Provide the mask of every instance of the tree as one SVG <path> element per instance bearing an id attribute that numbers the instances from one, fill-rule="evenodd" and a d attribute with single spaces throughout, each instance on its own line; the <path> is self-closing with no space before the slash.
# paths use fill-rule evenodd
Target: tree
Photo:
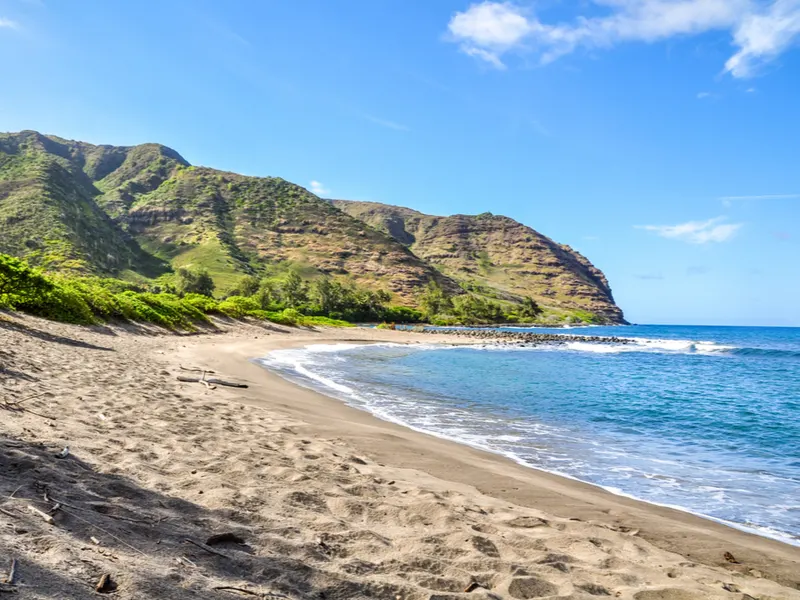
<path id="1" fill-rule="evenodd" d="M 505 321 L 505 314 L 501 306 L 497 303 L 486 300 L 478 296 L 471 294 L 464 294 L 453 299 L 455 313 L 464 324 L 495 323 Z"/>
<path id="2" fill-rule="evenodd" d="M 534 319 L 544 312 L 542 309 L 534 299 L 530 297 L 524 297 L 516 312 L 521 318 L 530 319 Z"/>
<path id="3" fill-rule="evenodd" d="M 245 275 L 229 293 L 230 296 L 238 296 L 249 297 L 254 295 L 259 291 L 260 283 L 257 277 L 250 275 Z"/>
<path id="4" fill-rule="evenodd" d="M 177 292 L 181 296 L 188 293 L 196 293 L 211 297 L 215 288 L 214 282 L 207 269 L 197 269 L 179 268 L 176 270 L 175 287 Z"/>
<path id="5" fill-rule="evenodd" d="M 444 314 L 452 311 L 453 305 L 451 297 L 437 282 L 432 280 L 427 285 L 419 300 L 420 305 L 424 312 L 429 318 L 438 314 Z"/>
<path id="6" fill-rule="evenodd" d="M 281 297 L 283 301 L 287 306 L 295 308 L 307 302 L 308 298 L 308 287 L 296 271 L 290 271 L 280 286 Z"/>
<path id="7" fill-rule="evenodd" d="M 327 277 L 324 277 L 317 280 L 314 284 L 312 290 L 312 299 L 321 313 L 328 315 L 332 312 L 340 309 L 343 298 L 343 289 L 341 285 Z"/>

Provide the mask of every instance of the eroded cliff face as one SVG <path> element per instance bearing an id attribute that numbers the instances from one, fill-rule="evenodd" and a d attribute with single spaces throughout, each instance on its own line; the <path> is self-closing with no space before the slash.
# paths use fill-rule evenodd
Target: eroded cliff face
<path id="1" fill-rule="evenodd" d="M 534 297 L 541 305 L 554 309 L 581 310 L 593 313 L 608 322 L 619 323 L 624 322 L 622 311 L 616 306 L 606 276 L 585 257 L 568 246 L 562 245 L 511 218 L 487 213 L 475 216 L 457 215 L 442 217 L 427 215 L 409 209 L 373 203 L 334 200 L 333 204 L 345 212 L 390 235 L 424 260 L 438 267 L 443 273 L 456 280 L 466 289 L 507 300 L 516 300 L 525 296 Z"/>

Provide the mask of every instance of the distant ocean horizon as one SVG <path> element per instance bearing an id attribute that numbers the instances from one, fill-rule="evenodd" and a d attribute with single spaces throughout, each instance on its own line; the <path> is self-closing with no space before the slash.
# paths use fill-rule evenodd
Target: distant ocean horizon
<path id="1" fill-rule="evenodd" d="M 776 327 L 639 325 L 610 327 L 575 327 L 568 329 L 530 329 L 537 332 L 618 336 L 635 340 L 628 344 L 594 344 L 570 341 L 560 346 L 512 347 L 490 343 L 469 347 L 438 344 L 333 344 L 275 351 L 258 360 L 262 365 L 299 384 L 310 387 L 385 419 L 414 429 L 507 456 L 521 464 L 591 483 L 618 494 L 698 514 L 749 531 L 800 546 L 800 328 Z"/>

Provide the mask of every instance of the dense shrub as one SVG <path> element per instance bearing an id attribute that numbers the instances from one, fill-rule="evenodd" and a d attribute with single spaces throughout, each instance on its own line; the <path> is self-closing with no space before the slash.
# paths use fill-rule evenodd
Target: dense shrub
<path id="1" fill-rule="evenodd" d="M 185 294 L 182 299 L 184 303 L 194 307 L 203 313 L 211 313 L 218 312 L 218 302 L 209 296 L 193 293 Z"/>
<path id="2" fill-rule="evenodd" d="M 241 296 L 231 296 L 218 303 L 216 310 L 220 313 L 230 317 L 239 319 L 249 315 L 255 311 L 260 311 L 261 307 L 257 300 Z"/>
<path id="3" fill-rule="evenodd" d="M 210 297 L 214 293 L 215 286 L 214 282 L 209 273 L 206 269 L 199 269 L 177 268 L 175 276 L 175 287 L 177 292 L 181 295 L 192 293 L 202 294 Z"/>
<path id="4" fill-rule="evenodd" d="M 395 306 L 393 307 L 389 307 L 384 310 L 382 316 L 383 320 L 390 323 L 418 323 L 423 321 L 424 319 L 423 313 L 419 310 L 412 308 L 401 306 Z"/>

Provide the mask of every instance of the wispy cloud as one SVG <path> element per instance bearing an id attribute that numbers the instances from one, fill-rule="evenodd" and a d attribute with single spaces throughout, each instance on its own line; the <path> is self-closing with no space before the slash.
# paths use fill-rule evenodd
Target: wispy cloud
<path id="1" fill-rule="evenodd" d="M 701 100 L 703 99 L 707 99 L 712 97 L 712 94 L 709 92 L 699 92 L 696 97 Z"/>
<path id="2" fill-rule="evenodd" d="M 325 187 L 321 182 L 314 180 L 310 181 L 310 189 L 315 195 L 320 196 L 326 196 L 330 194 L 331 190 Z"/>
<path id="3" fill-rule="evenodd" d="M 391 129 L 398 131 L 409 131 L 408 127 L 402 124 L 392 121 L 380 118 L 367 114 L 362 116 L 367 120 L 378 125 Z"/>
<path id="4" fill-rule="evenodd" d="M 19 29 L 19 24 L 15 21 L 5 18 L 0 17 L 0 28 Z"/>
<path id="5" fill-rule="evenodd" d="M 642 280 L 663 280 L 664 278 L 662 274 L 656 273 L 654 274 L 634 274 L 634 278 Z"/>
<path id="6" fill-rule="evenodd" d="M 694 244 L 704 244 L 712 242 L 717 243 L 727 241 L 733 237 L 743 224 L 723 223 L 725 217 L 718 217 L 704 221 L 692 221 L 676 225 L 651 225 L 635 226 L 635 228 L 652 232 L 662 237 Z"/>
<path id="7" fill-rule="evenodd" d="M 467 9 L 452 16 L 448 26 L 448 39 L 458 44 L 461 51 L 499 69 L 507 68 L 502 58 L 509 53 L 533 52 L 544 65 L 581 47 L 590 49 L 605 48 L 624 42 L 654 42 L 680 36 L 701 34 L 710 31 L 729 31 L 736 51 L 725 63 L 724 70 L 736 78 L 753 76 L 760 66 L 774 59 L 792 46 L 800 34 L 800 0 L 587 0 L 587 5 L 592 4 L 608 11 L 604 16 L 578 16 L 574 21 L 565 23 L 545 23 L 529 9 L 509 1 L 486 1 L 471 4 Z"/>

